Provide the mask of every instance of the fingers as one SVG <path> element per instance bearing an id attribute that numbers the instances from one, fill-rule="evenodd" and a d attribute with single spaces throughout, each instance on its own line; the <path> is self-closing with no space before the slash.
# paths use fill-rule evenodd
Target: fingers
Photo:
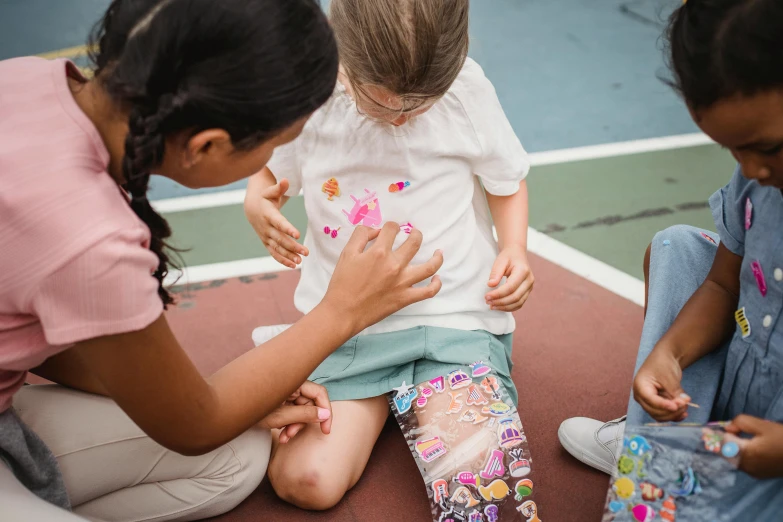
<path id="1" fill-rule="evenodd" d="M 495 288 L 499 284 L 506 272 L 509 266 L 509 259 L 503 255 L 497 257 L 493 265 L 488 282 L 488 286 Z M 487 295 L 488 300 L 492 294 L 492 293 Z M 491 298 L 497 298 L 498 296 Z"/>
<path id="2" fill-rule="evenodd" d="M 382 228 L 376 240 L 374 247 L 389 251 L 392 250 L 397 235 L 400 231 L 399 225 L 394 222 L 386 222 Z"/>
<path id="3" fill-rule="evenodd" d="M 493 310 L 509 307 L 514 307 L 518 308 L 521 304 L 522 297 L 527 294 L 532 290 L 533 282 L 533 278 L 529 277 L 517 282 L 519 276 L 515 276 L 512 271 L 512 275 L 502 287 L 490 294 L 502 294 L 512 290 L 507 296 L 498 298 L 489 299 L 488 303 Z"/>
<path id="4" fill-rule="evenodd" d="M 443 264 L 443 253 L 438 249 L 429 260 L 424 263 L 417 265 L 408 265 L 404 270 L 403 277 L 401 283 L 405 286 L 411 287 L 425 280 L 434 276 Z"/>
<path id="5" fill-rule="evenodd" d="M 532 285 L 532 275 L 529 268 L 517 265 L 513 266 L 506 282 L 500 287 L 486 295 L 486 299 L 491 305 L 493 301 L 498 301 L 511 296 L 525 281 L 530 280 L 529 285 Z M 524 291 L 518 295 L 516 299 L 509 299 L 501 305 L 506 305 L 519 299 Z"/>
<path id="6" fill-rule="evenodd" d="M 680 402 L 661 396 L 659 387 L 653 382 L 643 377 L 641 379 L 637 377 L 637 379 L 634 384 L 634 398 L 643 408 L 649 414 L 658 421 L 666 421 L 681 420 L 687 417 L 687 407 Z"/>
<path id="7" fill-rule="evenodd" d="M 324 434 L 330 433 L 332 424 L 331 405 L 326 388 L 306 380 L 300 388 L 301 398 L 305 398 L 311 400 L 320 410 L 321 429 Z"/>
<path id="8" fill-rule="evenodd" d="M 533 286 L 531 284 L 526 291 L 522 295 L 519 300 L 508 305 L 498 306 L 494 304 L 492 305 L 491 309 L 506 312 L 513 312 L 519 310 L 526 302 L 529 298 L 533 290 Z"/>
<path id="9" fill-rule="evenodd" d="M 377 238 L 381 231 L 363 226 L 357 226 L 352 234 L 343 251 L 348 254 L 354 253 L 355 254 L 364 252 L 369 242 Z"/>
<path id="10" fill-rule="evenodd" d="M 417 229 L 413 229 L 410 234 L 399 248 L 394 252 L 404 267 L 410 264 L 410 263 L 421 248 L 423 237 L 422 233 Z"/>
<path id="11" fill-rule="evenodd" d="M 725 429 L 735 434 L 744 433 L 752 435 L 756 435 L 761 434 L 770 422 L 759 418 L 743 414 L 741 414 L 734 419 Z"/>
<path id="12" fill-rule="evenodd" d="M 274 185 L 268 187 L 261 191 L 260 195 L 265 198 L 271 200 L 278 199 L 283 196 L 287 193 L 289 187 L 289 183 L 287 179 L 283 178 Z"/>
<path id="13" fill-rule="evenodd" d="M 295 405 L 285 404 L 266 417 L 262 422 L 263 426 L 270 429 L 282 428 L 289 425 L 299 423 L 322 423 L 331 418 L 331 410 L 318 407 L 312 404 L 304 405 Z"/>
<path id="14" fill-rule="evenodd" d="M 271 241 L 272 239 L 275 243 L 285 250 L 295 255 L 302 255 L 306 256 L 308 252 L 306 248 L 295 241 L 293 237 L 275 229 L 270 229 L 268 235 Z M 301 262 L 300 258 L 299 262 Z"/>
<path id="15" fill-rule="evenodd" d="M 302 260 L 295 254 L 283 248 L 277 244 L 275 240 L 270 239 L 266 242 L 267 249 L 272 257 L 278 262 L 289 268 L 294 269 Z"/>
<path id="16" fill-rule="evenodd" d="M 403 299 L 405 306 L 429 299 L 435 296 L 442 289 L 442 283 L 439 276 L 435 275 L 426 287 L 412 287 L 406 290 Z"/>
<path id="17" fill-rule="evenodd" d="M 305 427 L 305 424 L 301 423 L 295 423 L 282 428 L 279 434 L 279 442 L 282 444 L 289 442 L 293 437 Z"/>

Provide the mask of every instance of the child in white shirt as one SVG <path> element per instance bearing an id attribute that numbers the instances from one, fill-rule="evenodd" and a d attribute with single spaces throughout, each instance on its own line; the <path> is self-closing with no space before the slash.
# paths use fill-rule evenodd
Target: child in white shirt
<path id="1" fill-rule="evenodd" d="M 268 166 L 251 180 L 245 205 L 249 220 L 275 259 L 291 268 L 302 263 L 302 274 L 295 296 L 296 307 L 305 314 L 323 298 L 336 263 L 355 225 L 379 228 L 389 221 L 398 225 L 397 246 L 413 228 L 423 232 L 423 245 L 414 263 L 427 261 L 435 250 L 442 250 L 441 292 L 432 299 L 411 306 L 373 326 L 335 352 L 310 378 L 328 388 L 335 415 L 330 436 L 301 425 L 283 431 L 269 467 L 270 482 L 281 497 L 303 508 L 324 509 L 335 505 L 360 477 L 388 414 L 390 401 L 426 481 L 435 519 L 494 520 L 519 516 L 506 500 L 514 485 L 509 477 L 523 478 L 530 473 L 530 458 L 515 407 L 518 398 L 510 374 L 511 334 L 516 327 L 511 312 L 521 307 L 534 287 L 526 252 L 528 159 L 480 66 L 467 57 L 468 0 L 331 0 L 330 15 L 341 53 L 342 68 L 333 98 L 312 116 L 299 139 L 276 150 Z M 302 190 L 309 225 L 303 246 L 297 243 L 299 232 L 280 214 L 279 207 Z M 538 521 L 529 478 L 517 482 L 519 513 Z M 492 235 L 492 218 L 497 230 L 498 244 Z M 256 341 L 269 333 L 255 331 Z"/>

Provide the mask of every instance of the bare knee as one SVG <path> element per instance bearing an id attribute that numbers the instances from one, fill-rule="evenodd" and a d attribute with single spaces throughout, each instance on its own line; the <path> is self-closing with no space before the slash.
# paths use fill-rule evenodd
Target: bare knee
<path id="1" fill-rule="evenodd" d="M 314 510 L 327 510 L 338 504 L 344 496 L 348 488 L 345 479 L 330 469 L 323 469 L 317 462 L 294 459 L 273 459 L 269 466 L 268 475 L 271 486 L 279 497 L 285 501 L 303 509 Z"/>

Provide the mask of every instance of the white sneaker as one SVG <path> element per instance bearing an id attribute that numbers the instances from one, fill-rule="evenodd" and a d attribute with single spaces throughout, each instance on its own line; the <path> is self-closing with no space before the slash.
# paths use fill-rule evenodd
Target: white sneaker
<path id="1" fill-rule="evenodd" d="M 281 325 L 265 326 L 254 329 L 252 333 L 252 339 L 256 347 L 270 340 L 283 332 L 293 325 L 285 324 Z"/>
<path id="2" fill-rule="evenodd" d="M 600 421 L 583 417 L 576 417 L 565 420 L 559 427 L 558 436 L 563 447 L 575 458 L 592 467 L 611 475 L 616 467 L 618 459 L 623 447 L 623 438 L 626 416 L 604 423 Z"/>

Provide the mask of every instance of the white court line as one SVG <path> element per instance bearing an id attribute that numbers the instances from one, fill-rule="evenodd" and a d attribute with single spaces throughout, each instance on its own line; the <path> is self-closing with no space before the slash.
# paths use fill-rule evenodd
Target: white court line
<path id="1" fill-rule="evenodd" d="M 608 290 L 641 306 L 644 304 L 644 283 L 639 280 L 605 263 L 529 227 L 528 232 L 528 250 L 533 253 Z M 271 256 L 251 259 L 187 267 L 182 272 L 170 273 L 166 279 L 166 284 L 193 284 L 201 282 L 291 270 L 276 262 Z"/>
<path id="2" fill-rule="evenodd" d="M 713 143 L 707 136 L 701 133 L 679 135 L 589 146 L 533 153 L 529 157 L 532 167 L 620 156 L 698 146 Z M 239 204 L 243 203 L 245 195 L 245 188 L 227 191 L 158 200 L 152 202 L 153 207 L 159 212 L 169 213 Z"/>

